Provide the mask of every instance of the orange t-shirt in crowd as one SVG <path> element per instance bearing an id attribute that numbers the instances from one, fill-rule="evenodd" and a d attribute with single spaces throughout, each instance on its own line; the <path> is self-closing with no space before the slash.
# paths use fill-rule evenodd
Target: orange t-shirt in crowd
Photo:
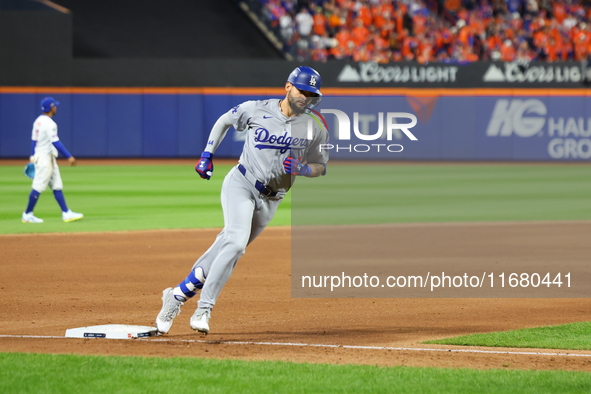
<path id="1" fill-rule="evenodd" d="M 513 45 L 508 46 L 504 44 L 503 44 L 500 49 L 501 56 L 501 60 L 505 62 L 510 62 L 515 60 L 516 53 L 515 49 Z"/>
<path id="2" fill-rule="evenodd" d="M 403 23 L 404 15 L 406 11 L 406 7 L 404 5 L 400 5 L 398 10 L 396 11 L 395 18 L 395 24 L 396 30 L 398 34 L 403 34 L 404 27 Z"/>
<path id="3" fill-rule="evenodd" d="M 336 46 L 330 49 L 329 51 L 330 55 L 337 59 L 343 59 L 345 56 L 345 52 L 343 48 L 339 45 L 336 45 Z"/>
<path id="4" fill-rule="evenodd" d="M 434 47 L 439 49 L 443 47 L 443 37 L 440 31 L 439 30 L 435 30 L 433 31 L 434 43 Z"/>
<path id="5" fill-rule="evenodd" d="M 388 39 L 393 32 L 395 28 L 395 24 L 393 20 L 386 20 L 386 22 L 381 30 L 380 34 L 384 39 Z"/>
<path id="6" fill-rule="evenodd" d="M 547 34 L 543 31 L 539 31 L 533 35 L 533 40 L 534 46 L 538 47 L 539 48 L 544 48 L 547 44 L 549 40 L 549 38 Z"/>
<path id="7" fill-rule="evenodd" d="M 313 19 L 314 24 L 313 29 L 315 34 L 322 36 L 326 31 L 326 22 L 327 22 L 325 17 L 322 13 L 318 12 L 319 13 L 314 14 Z"/>
<path id="8" fill-rule="evenodd" d="M 372 60 L 378 63 L 384 64 L 388 63 L 390 59 L 389 58 L 386 52 L 379 52 L 375 54 L 374 55 L 372 59 Z"/>
<path id="9" fill-rule="evenodd" d="M 383 15 L 379 14 L 373 18 L 373 25 L 378 29 L 382 29 L 384 25 L 385 25 L 387 21 L 385 17 Z"/>
<path id="10" fill-rule="evenodd" d="M 460 29 L 458 33 L 458 37 L 459 41 L 464 45 L 462 46 L 468 46 L 469 44 L 469 40 L 473 35 L 473 29 L 469 26 L 465 26 Z"/>
<path id="11" fill-rule="evenodd" d="M 444 8 L 445 8 L 450 11 L 456 11 L 460 9 L 461 7 L 461 0 L 446 0 L 444 3 Z"/>
<path id="12" fill-rule="evenodd" d="M 486 25 L 484 21 L 477 18 L 472 18 L 471 22 L 469 25 L 472 29 L 472 31 L 476 34 L 481 35 L 485 32 L 486 26 Z"/>
<path id="13" fill-rule="evenodd" d="M 463 8 L 459 10 L 457 14 L 459 20 L 460 19 L 464 21 L 467 22 L 469 18 L 469 12 L 464 8 Z"/>
<path id="14" fill-rule="evenodd" d="M 443 44 L 450 44 L 453 40 L 454 39 L 453 35 L 449 29 L 445 28 L 441 30 L 441 39 Z"/>
<path id="15" fill-rule="evenodd" d="M 576 43 L 574 47 L 574 60 L 579 61 L 586 59 L 589 52 L 588 51 L 588 43 L 583 40 L 581 41 Z"/>
<path id="16" fill-rule="evenodd" d="M 412 59 L 414 58 L 414 54 L 412 50 L 412 47 L 416 47 L 417 42 L 416 38 L 409 36 L 404 38 L 402 46 L 402 54 L 405 59 Z"/>
<path id="17" fill-rule="evenodd" d="M 366 6 L 362 6 L 358 11 L 358 13 L 357 17 L 361 19 L 363 22 L 364 26 L 368 27 L 368 26 L 372 25 L 373 19 L 370 9 Z"/>
<path id="18" fill-rule="evenodd" d="M 353 60 L 356 62 L 368 62 L 371 58 L 370 53 L 365 47 L 361 46 L 354 49 L 353 54 Z"/>
<path id="19" fill-rule="evenodd" d="M 386 50 L 388 47 L 388 41 L 384 40 L 381 36 L 375 36 L 371 39 L 370 39 L 366 46 L 368 51 L 373 52 Z"/>
<path id="20" fill-rule="evenodd" d="M 351 32 L 351 39 L 354 41 L 356 46 L 360 46 L 366 42 L 370 34 L 368 29 L 364 26 L 356 26 Z"/>
<path id="21" fill-rule="evenodd" d="M 510 28 L 509 28 L 505 30 L 505 34 L 507 38 L 511 40 L 515 38 L 515 34 L 513 30 Z"/>
<path id="22" fill-rule="evenodd" d="M 413 20 L 413 31 L 415 35 L 417 35 L 423 33 L 426 29 L 427 19 L 422 13 L 418 13 L 412 18 Z"/>
<path id="23" fill-rule="evenodd" d="M 575 42 L 576 42 L 576 38 L 577 34 L 581 31 L 578 27 L 579 26 L 573 26 L 568 32 L 568 34 L 569 38 Z"/>
<path id="24" fill-rule="evenodd" d="M 554 18 L 559 22 L 557 23 L 562 24 L 563 20 L 567 18 L 567 12 L 566 5 L 561 2 L 553 2 L 552 7 L 553 5 L 553 12 Z"/>
<path id="25" fill-rule="evenodd" d="M 549 36 L 553 38 L 554 40 L 559 41 L 557 40 L 562 40 L 562 36 L 558 28 L 554 27 L 549 30 Z"/>
<path id="26" fill-rule="evenodd" d="M 492 49 L 498 49 L 501 47 L 502 43 L 501 37 L 493 35 L 489 37 L 488 36 L 487 42 L 488 40 L 488 47 Z"/>
<path id="27" fill-rule="evenodd" d="M 348 30 L 344 29 L 341 29 L 335 36 L 335 37 L 339 43 L 343 48 L 346 48 L 348 43 L 351 39 L 351 35 Z"/>
<path id="28" fill-rule="evenodd" d="M 558 58 L 558 49 L 556 45 L 552 45 L 548 43 L 544 48 L 544 52 L 546 55 L 546 61 L 549 62 L 553 62 L 557 60 Z"/>
<path id="29" fill-rule="evenodd" d="M 419 43 L 417 54 L 418 53 L 417 57 L 417 61 L 422 64 L 432 61 L 434 61 L 434 56 L 433 46 L 430 42 L 426 42 Z"/>
<path id="30" fill-rule="evenodd" d="M 379 4 L 373 7 L 372 10 L 372 14 L 375 19 L 378 15 L 383 15 L 387 12 L 388 12 L 390 16 L 394 15 L 395 10 L 392 4 L 390 3 L 386 3 L 382 4 Z"/>
<path id="31" fill-rule="evenodd" d="M 529 32 L 531 33 L 535 32 L 541 28 L 542 26 L 539 20 L 539 18 L 536 18 L 530 23 L 529 28 Z"/>
<path id="32" fill-rule="evenodd" d="M 579 30 L 573 35 L 572 39 L 576 44 L 583 43 L 586 45 L 589 44 L 591 38 L 586 30 Z"/>
<path id="33" fill-rule="evenodd" d="M 334 29 L 340 26 L 341 26 L 341 20 L 339 16 L 335 13 L 334 13 L 329 16 L 328 21 L 329 26 Z"/>
<path id="34" fill-rule="evenodd" d="M 470 62 L 474 62 L 479 60 L 479 59 L 478 55 L 466 49 L 464 55 L 466 61 Z"/>
<path id="35" fill-rule="evenodd" d="M 514 31 L 518 31 L 522 29 L 523 25 L 523 21 L 520 17 L 519 19 L 511 19 L 510 25 L 511 27 Z"/>

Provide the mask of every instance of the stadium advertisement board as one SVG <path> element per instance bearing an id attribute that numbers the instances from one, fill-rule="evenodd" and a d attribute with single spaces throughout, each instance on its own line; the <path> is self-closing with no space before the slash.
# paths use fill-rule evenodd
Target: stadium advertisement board
<path id="1" fill-rule="evenodd" d="M 324 70 L 320 67 L 322 75 L 327 75 L 326 80 L 327 86 L 356 87 L 414 87 L 431 88 L 435 87 L 468 88 L 484 88 L 489 87 L 512 88 L 516 87 L 533 88 L 583 88 L 588 86 L 591 81 L 591 68 L 587 68 L 586 63 L 576 62 L 552 63 L 533 62 L 529 63 L 480 62 L 460 64 L 449 63 L 430 63 L 426 64 L 410 63 L 395 63 L 381 64 L 370 62 L 366 63 L 333 63 L 326 66 L 333 70 Z"/>
<path id="2" fill-rule="evenodd" d="M 316 110 L 324 116 L 330 135 L 330 156 L 337 159 L 429 160 L 587 161 L 591 159 L 591 98 L 584 95 L 525 95 L 512 90 L 506 95 L 462 91 L 451 94 L 434 90 L 427 94 L 411 89 L 407 94 L 375 95 L 347 95 L 327 94 Z M 114 88 L 101 92 L 95 90 L 82 93 L 71 93 L 66 90 L 51 93 L 61 104 L 57 118 L 61 139 L 79 157 L 190 157 L 198 155 L 204 146 L 211 128 L 219 116 L 234 106 L 247 100 L 266 99 L 279 95 L 241 92 L 217 94 L 176 91 L 124 91 L 120 93 Z M 23 93 L 0 92 L 0 157 L 28 157 L 31 122 L 38 113 L 38 102 L 51 92 Z M 217 156 L 237 157 L 244 142 L 244 134 L 232 130 L 218 150 Z M 348 121 L 339 128 L 339 114 Z"/>
<path id="3" fill-rule="evenodd" d="M 507 160 L 572 161 L 589 160 L 591 156 L 591 100 L 586 97 L 569 97 L 551 96 L 547 97 L 493 96 L 438 96 L 401 97 L 343 97 L 325 98 L 322 111 L 329 126 L 332 144 L 331 157 L 342 159 L 358 158 L 432 160 Z M 339 122 L 324 108 L 329 105 L 339 109 L 355 120 L 351 126 L 364 135 L 372 135 L 380 131 L 379 118 L 389 111 L 404 111 L 416 115 L 418 122 L 412 129 L 415 141 L 399 129 L 384 133 L 370 143 L 356 133 L 352 133 L 350 141 L 342 141 L 339 137 Z M 398 151 L 387 148 L 394 144 L 402 146 Z"/>

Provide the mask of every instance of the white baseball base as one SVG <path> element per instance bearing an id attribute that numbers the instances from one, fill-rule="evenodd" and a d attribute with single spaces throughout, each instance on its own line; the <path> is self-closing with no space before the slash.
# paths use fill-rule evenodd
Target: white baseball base
<path id="1" fill-rule="evenodd" d="M 118 339 L 129 339 L 150 337 L 157 335 L 157 330 L 155 327 L 130 325 L 112 324 L 102 325 L 67 329 L 65 336 L 67 338 L 95 338 Z"/>

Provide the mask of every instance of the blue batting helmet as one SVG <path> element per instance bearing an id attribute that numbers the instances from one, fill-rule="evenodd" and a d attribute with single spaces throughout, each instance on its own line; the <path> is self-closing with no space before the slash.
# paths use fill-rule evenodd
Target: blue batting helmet
<path id="1" fill-rule="evenodd" d="M 59 101 L 58 103 L 54 98 L 50 97 L 47 97 L 41 100 L 41 108 L 42 112 L 46 113 L 50 112 L 52 107 L 57 106 L 59 105 Z"/>
<path id="2" fill-rule="evenodd" d="M 287 80 L 289 82 L 297 88 L 301 90 L 312 92 L 322 96 L 320 89 L 322 84 L 322 80 L 320 75 L 317 71 L 310 67 L 303 66 L 299 66 L 292 71 Z"/>

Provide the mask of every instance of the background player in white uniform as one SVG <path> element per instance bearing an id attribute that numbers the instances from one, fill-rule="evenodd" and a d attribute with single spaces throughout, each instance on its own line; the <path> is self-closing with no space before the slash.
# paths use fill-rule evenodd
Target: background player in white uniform
<path id="1" fill-rule="evenodd" d="M 329 154 L 319 146 L 328 142 L 328 133 L 322 117 L 312 109 L 321 99 L 321 77 L 314 69 L 307 67 L 297 67 L 289 76 L 285 86 L 286 94 L 284 100 L 274 99 L 242 103 L 221 116 L 213 127 L 205 150 L 195 169 L 203 179 L 210 179 L 213 172 L 213 155 L 230 127 L 234 126 L 238 131 L 247 133 L 245 144 L 238 165 L 229 172 L 223 182 L 221 200 L 224 217 L 224 228 L 209 249 L 197 260 L 188 276 L 176 288 L 168 288 L 163 291 L 163 306 L 156 319 L 158 332 L 167 333 L 184 303 L 202 289 L 197 309 L 190 321 L 191 327 L 198 332 L 208 333 L 211 310 L 240 257 L 245 253 L 245 249 L 263 230 L 275 214 L 276 209 L 297 176 L 317 177 L 325 173 Z"/>
<path id="2" fill-rule="evenodd" d="M 33 211 L 40 195 L 49 185 L 53 191 L 54 196 L 62 211 L 62 218 L 65 222 L 69 222 L 81 219 L 84 214 L 73 212 L 68 208 L 62 191 L 63 185 L 58 165 L 56 159 L 59 153 L 66 157 L 72 166 L 76 165 L 76 159 L 67 150 L 59 139 L 57 131 L 57 125 L 52 118 L 56 114 L 59 103 L 51 97 L 46 97 L 41 102 L 41 109 L 43 113 L 35 120 L 32 131 L 31 162 L 35 164 L 35 173 L 32 185 L 32 190 L 29 196 L 29 201 L 26 210 L 22 215 L 22 223 L 43 223 L 43 220 L 34 216 Z"/>

